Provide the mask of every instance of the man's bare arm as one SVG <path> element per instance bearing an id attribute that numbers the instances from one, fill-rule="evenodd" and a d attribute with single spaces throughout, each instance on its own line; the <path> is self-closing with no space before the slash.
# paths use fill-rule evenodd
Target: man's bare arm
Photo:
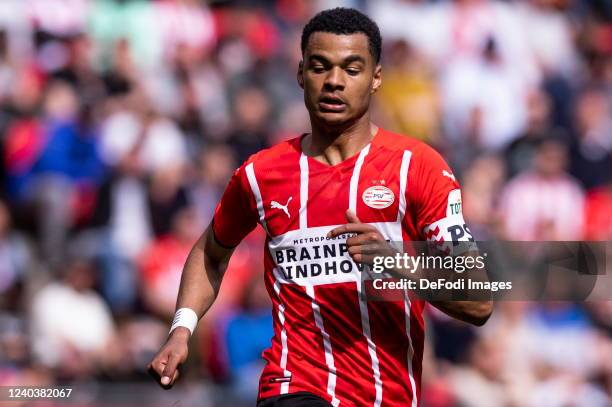
<path id="1" fill-rule="evenodd" d="M 185 263 L 182 273 L 176 309 L 187 308 L 191 309 L 197 314 L 198 320 L 205 314 L 212 305 L 218 294 L 222 279 L 233 250 L 221 246 L 215 239 L 211 224 L 192 248 Z M 171 388 L 178 378 L 178 366 L 186 360 L 188 352 L 188 342 L 191 334 L 188 328 L 178 326 L 169 336 L 167 340 L 148 366 L 148 370 L 164 388 Z"/>
<path id="2" fill-rule="evenodd" d="M 491 300 L 484 300 L 480 301 L 430 301 L 431 304 L 446 314 L 452 317 L 477 326 L 482 326 L 487 321 L 491 314 L 493 309 L 493 304 Z"/>
<path id="3" fill-rule="evenodd" d="M 215 240 L 212 230 L 212 226 L 209 226 L 192 248 L 187 259 L 182 273 L 181 280 L 177 302 L 177 309 L 184 308 L 189 308 L 195 311 L 199 319 L 206 313 L 216 298 L 220 287 L 222 278 L 232 253 L 234 249 L 229 249 L 222 246 Z"/>
<path id="4" fill-rule="evenodd" d="M 448 290 L 440 289 L 435 293 L 431 292 L 427 293 L 417 291 L 418 294 L 423 295 L 428 302 L 446 314 L 452 317 L 477 326 L 482 326 L 488 319 L 492 313 L 493 307 L 493 302 L 489 299 L 490 295 L 466 289 L 460 290 Z M 403 278 L 411 279 L 417 281 L 423 279 L 434 281 L 440 278 L 444 279 L 448 281 L 453 281 L 457 278 L 465 279 L 468 274 L 471 281 L 485 282 L 489 281 L 486 269 L 474 267 L 466 269 L 463 273 L 459 274 L 452 270 L 439 269 L 429 270 L 420 269 L 409 272 L 405 270 L 393 270 L 395 274 Z M 479 255 L 478 251 L 470 250 L 460 255 L 465 258 L 470 257 L 476 257 Z M 475 298 L 469 294 L 477 296 L 478 300 L 468 300 L 467 298 Z M 460 299 L 449 299 L 458 295 Z M 439 252 L 438 255 L 444 255 Z"/>

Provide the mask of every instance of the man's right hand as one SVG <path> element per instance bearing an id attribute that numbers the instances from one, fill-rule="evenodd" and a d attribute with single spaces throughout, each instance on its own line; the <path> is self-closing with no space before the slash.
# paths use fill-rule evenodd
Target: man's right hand
<path id="1" fill-rule="evenodd" d="M 190 331 L 184 327 L 177 327 L 170 335 L 165 343 L 147 367 L 148 371 L 164 389 L 170 389 L 179 377 L 179 366 L 187 359 L 188 351 L 188 343 L 190 336 Z"/>

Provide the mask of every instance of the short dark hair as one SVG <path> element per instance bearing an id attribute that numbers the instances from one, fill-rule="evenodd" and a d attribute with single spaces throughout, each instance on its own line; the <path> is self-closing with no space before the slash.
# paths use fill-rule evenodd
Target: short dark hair
<path id="1" fill-rule="evenodd" d="M 341 35 L 348 35 L 358 33 L 363 33 L 368 37 L 369 49 L 376 62 L 380 63 L 382 41 L 378 25 L 370 18 L 358 10 L 351 8 L 339 7 L 322 11 L 315 15 L 306 25 L 303 30 L 301 38 L 301 46 L 302 54 L 304 53 L 310 36 L 315 32 L 324 32 Z"/>

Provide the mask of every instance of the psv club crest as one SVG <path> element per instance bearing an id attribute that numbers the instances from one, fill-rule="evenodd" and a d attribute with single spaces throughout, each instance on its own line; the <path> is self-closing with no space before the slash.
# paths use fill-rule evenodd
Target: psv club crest
<path id="1" fill-rule="evenodd" d="M 365 204 L 370 207 L 376 209 L 384 209 L 392 205 L 395 199 L 393 191 L 385 186 L 381 185 L 377 185 L 368 188 L 363 192 L 362 199 Z"/>

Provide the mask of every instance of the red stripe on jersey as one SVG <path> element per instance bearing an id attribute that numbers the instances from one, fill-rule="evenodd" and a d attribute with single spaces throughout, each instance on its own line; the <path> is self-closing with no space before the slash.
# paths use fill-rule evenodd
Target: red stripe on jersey
<path id="1" fill-rule="evenodd" d="M 403 301 L 373 301 L 368 303 L 372 336 L 372 340 L 376 343 L 378 349 L 379 365 L 383 390 L 382 406 L 410 406 L 412 393 L 411 383 L 408 379 L 408 369 L 407 358 L 409 345 L 405 329 L 405 314 Z"/>
<path id="2" fill-rule="evenodd" d="M 335 393 L 341 405 L 362 406 L 373 405 L 375 398 L 375 391 L 371 361 L 366 340 L 364 336 L 359 309 L 359 301 L 355 283 L 344 283 L 326 286 L 316 286 L 315 290 L 321 309 L 321 313 L 327 330 L 330 334 L 330 340 L 337 373 L 337 377 Z"/>
<path id="3" fill-rule="evenodd" d="M 396 222 L 397 216 L 399 205 L 399 164 L 401 161 L 403 151 L 392 152 L 388 152 L 382 147 L 373 144 L 361 170 L 357 195 L 357 215 L 360 220 L 367 223 L 378 222 Z M 393 192 L 394 198 L 393 202 L 389 207 L 381 209 L 372 208 L 365 203 L 363 199 L 364 193 L 369 187 L 381 185 Z M 392 161 L 397 165 L 388 165 Z M 383 200 L 379 202 L 387 202 Z"/>
<path id="4" fill-rule="evenodd" d="M 295 379 L 290 384 L 291 391 L 306 391 L 320 393 L 322 397 L 329 398 L 326 392 L 328 376 L 328 369 L 326 363 L 322 337 L 320 331 L 315 322 L 312 307 L 311 300 L 306 292 L 306 288 L 291 284 L 283 284 L 282 289 L 285 294 L 287 307 L 286 320 L 289 345 L 288 370 L 300 373 L 295 375 Z"/>
<path id="5" fill-rule="evenodd" d="M 346 220 L 345 212 L 348 208 L 349 194 L 349 185 L 351 177 L 353 173 L 353 167 L 358 156 L 354 156 L 335 166 L 328 166 L 317 161 L 311 158 L 308 159 L 310 174 L 309 178 L 307 223 L 309 227 L 345 224 Z"/>

